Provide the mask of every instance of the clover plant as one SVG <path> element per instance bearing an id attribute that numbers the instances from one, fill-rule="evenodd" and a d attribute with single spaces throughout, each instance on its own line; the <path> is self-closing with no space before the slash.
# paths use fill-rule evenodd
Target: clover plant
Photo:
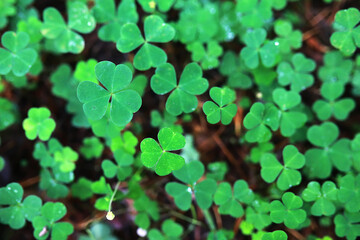
<path id="1" fill-rule="evenodd" d="M 120 31 L 120 36 L 117 42 L 117 48 L 120 52 L 127 53 L 132 51 L 137 48 L 141 46 L 141 47 L 138 51 L 134 57 L 134 66 L 136 69 L 144 71 L 149 69 L 152 67 L 157 67 L 166 62 L 167 60 L 167 56 L 165 52 L 160 48 L 150 43 L 165 43 L 170 41 L 174 38 L 175 32 L 173 27 L 165 23 L 161 17 L 154 15 L 152 15 L 147 17 L 144 21 L 144 27 L 145 37 L 144 39 L 138 27 L 135 23 L 127 23 L 123 25 Z"/>
<path id="2" fill-rule="evenodd" d="M 360 11 L 358 1 L 325 0 L 321 1 L 277 0 L 70 0 L 60 1 L 0 0 L 0 225 L 0 240 L 26 238 L 62 240 L 69 239 L 92 240 L 139 239 L 162 240 L 190 239 L 225 240 L 239 239 L 270 240 L 305 239 L 311 240 L 360 239 L 360 53 Z"/>

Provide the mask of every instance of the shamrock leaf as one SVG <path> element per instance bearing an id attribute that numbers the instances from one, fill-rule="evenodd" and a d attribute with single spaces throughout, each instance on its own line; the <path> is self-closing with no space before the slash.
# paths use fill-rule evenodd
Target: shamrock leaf
<path id="1" fill-rule="evenodd" d="M 73 150 L 69 147 L 65 147 L 60 150 L 61 151 L 56 151 L 54 154 L 54 160 L 59 163 L 59 167 L 60 171 L 65 172 L 71 172 L 75 170 L 75 163 L 78 159 L 78 153 Z"/>
<path id="2" fill-rule="evenodd" d="M 138 27 L 135 23 L 127 23 L 122 26 L 119 39 L 117 42 L 117 48 L 120 52 L 127 53 L 132 51 L 140 46 L 141 47 L 134 57 L 134 66 L 136 69 L 144 71 L 149 69 L 152 67 L 157 67 L 166 62 L 167 60 L 167 56 L 165 52 L 160 48 L 150 43 L 165 43 L 171 41 L 175 35 L 175 31 L 173 27 L 165 23 L 160 16 L 152 15 L 145 18 L 144 23 L 145 40 L 143 37 Z"/>
<path id="3" fill-rule="evenodd" d="M 359 225 L 360 219 L 360 213 L 357 212 L 355 213 L 344 212 L 344 214 L 339 214 L 334 218 L 335 228 L 335 232 L 338 237 L 346 237 L 346 239 L 351 240 L 356 240 L 360 235 L 360 223 Z"/>
<path id="4" fill-rule="evenodd" d="M 208 163 L 207 169 L 208 167 L 208 171 L 205 177 L 213 179 L 216 181 L 220 181 L 224 180 L 224 178 L 229 169 L 228 168 L 228 164 L 227 166 L 226 162 L 218 161 L 220 162 L 213 162 L 209 164 Z"/>
<path id="5" fill-rule="evenodd" d="M 259 163 L 261 159 L 264 154 L 270 152 L 274 150 L 274 145 L 270 142 L 262 142 L 264 143 L 259 143 L 258 146 L 254 147 L 252 147 L 250 151 L 250 155 L 249 160 L 254 163 Z"/>
<path id="6" fill-rule="evenodd" d="M 261 240 L 286 240 L 288 239 L 287 234 L 283 231 L 279 230 L 275 230 L 277 231 L 265 233 L 262 238 Z"/>
<path id="7" fill-rule="evenodd" d="M 253 70 L 259 66 L 259 57 L 262 63 L 265 67 L 271 67 L 275 64 L 276 56 L 278 52 L 278 47 L 274 41 L 270 41 L 266 42 L 266 36 L 267 34 L 264 28 L 261 28 L 246 32 L 244 36 L 244 40 L 246 47 L 243 48 L 240 53 L 241 58 L 244 60 L 246 66 Z"/>
<path id="8" fill-rule="evenodd" d="M 74 73 L 74 78 L 79 82 L 86 81 L 90 81 L 96 83 L 98 83 L 98 80 L 96 78 L 95 69 L 96 65 L 98 62 L 94 59 L 90 59 L 87 61 L 79 61 L 76 66 Z"/>
<path id="9" fill-rule="evenodd" d="M 315 216 L 332 216 L 335 212 L 336 208 L 334 204 L 337 200 L 338 190 L 333 182 L 329 181 L 324 182 L 321 188 L 318 182 L 313 181 L 308 184 L 307 188 L 303 191 L 302 196 L 303 200 L 307 202 L 314 202 L 311 208 L 311 214 Z"/>
<path id="10" fill-rule="evenodd" d="M 98 138 L 94 137 L 89 137 L 91 138 L 84 138 L 83 142 L 83 146 L 80 149 L 80 151 L 85 158 L 88 159 L 95 158 L 99 158 L 101 155 L 104 149 L 104 146 Z"/>
<path id="11" fill-rule="evenodd" d="M 178 85 L 177 83 L 175 69 L 170 63 L 166 63 L 159 66 L 156 70 L 155 74 L 152 76 L 150 84 L 152 90 L 157 94 L 162 95 L 167 93 L 172 92 L 166 102 L 166 109 L 171 115 L 177 116 L 184 112 L 184 113 L 188 113 L 193 112 L 196 108 L 198 104 L 197 100 L 196 95 L 200 95 L 206 91 L 208 87 L 208 81 L 202 77 L 202 71 L 199 65 L 195 63 L 187 64 L 182 73 Z M 171 90 L 176 89 L 173 91 Z"/>
<path id="12" fill-rule="evenodd" d="M 27 196 L 22 202 L 24 191 L 20 184 L 16 183 L 11 183 L 4 187 L 0 188 L 0 223 L 4 224 L 8 224 L 12 229 L 18 229 L 22 228 L 25 224 L 25 219 L 29 221 L 33 221 L 36 216 L 40 214 L 40 210 L 42 203 L 41 199 L 39 197 L 32 195 Z"/>
<path id="13" fill-rule="evenodd" d="M 323 121 L 329 119 L 332 115 L 338 120 L 343 120 L 347 119 L 349 114 L 355 107 L 355 101 L 350 98 L 346 98 L 338 100 L 338 98 L 345 92 L 345 87 L 342 83 L 338 82 L 331 82 L 322 84 L 320 91 L 322 96 L 324 97 L 326 101 L 322 100 L 318 100 L 314 103 L 313 108 L 318 118 Z"/>
<path id="14" fill-rule="evenodd" d="M 18 77 L 23 76 L 28 72 L 35 62 L 37 58 L 37 52 L 32 48 L 27 48 L 29 43 L 30 39 L 28 34 L 24 32 L 20 32 L 16 33 L 11 31 L 8 31 L 3 34 L 1 38 L 1 42 L 4 48 L 0 48 L 0 74 L 5 75 L 11 72 Z"/>
<path id="15" fill-rule="evenodd" d="M 58 240 L 64 240 L 68 238 L 68 236 L 72 234 L 74 230 L 74 228 L 70 223 L 66 222 L 57 222 L 66 215 L 66 209 L 65 205 L 59 202 L 47 202 L 42 206 L 41 211 L 41 215 L 34 218 L 32 224 L 34 228 L 34 237 L 37 239 L 47 239 L 51 234 L 51 239 Z"/>
<path id="16" fill-rule="evenodd" d="M 306 163 L 306 167 L 309 172 L 309 176 L 312 178 L 316 177 L 319 178 L 324 179 L 330 176 L 333 166 L 334 166 L 339 170 L 344 172 L 348 172 L 352 166 L 351 155 L 351 144 L 350 140 L 346 139 L 341 139 L 337 141 L 336 140 L 339 134 L 339 130 L 337 126 L 333 123 L 329 122 L 325 122 L 318 126 L 312 126 L 308 129 L 307 134 L 307 139 L 314 145 L 318 147 L 310 149 L 305 153 Z"/>
<path id="17" fill-rule="evenodd" d="M 193 61 L 197 62 L 201 62 L 201 65 L 204 70 L 209 70 L 218 67 L 220 63 L 218 59 L 218 57 L 222 55 L 223 51 L 222 47 L 220 46 L 218 42 L 214 41 L 211 41 L 207 43 L 207 48 L 206 50 L 202 43 L 197 41 L 187 45 L 186 47 L 192 54 L 191 56 Z"/>
<path id="18" fill-rule="evenodd" d="M 8 20 L 7 18 L 16 14 L 15 0 L 5 0 L 0 2 L 0 29 L 1 29 L 6 26 L 7 22 L 8 24 Z"/>
<path id="19" fill-rule="evenodd" d="M 280 110 L 280 128 L 281 134 L 285 137 L 289 137 L 293 135 L 295 131 L 303 126 L 307 120 L 307 116 L 301 112 L 291 110 L 297 106 L 301 103 L 301 96 L 297 92 L 293 91 L 287 91 L 282 88 L 276 88 L 272 94 L 274 102 L 279 106 Z"/>
<path id="20" fill-rule="evenodd" d="M 254 198 L 254 194 L 252 190 L 248 186 L 247 182 L 243 180 L 238 180 L 234 183 L 233 192 L 230 184 L 226 182 L 223 182 L 219 184 L 214 196 L 214 202 L 218 205 L 220 205 L 219 210 L 219 214 L 230 215 L 235 218 L 241 217 L 244 213 L 244 209 L 240 203 L 248 204 L 252 202 Z"/>
<path id="21" fill-rule="evenodd" d="M 105 177 L 110 178 L 117 176 L 118 180 L 121 181 L 125 180 L 125 179 L 131 175 L 132 171 L 131 165 L 133 164 L 134 160 L 133 156 L 130 154 L 121 149 L 119 149 L 114 152 L 114 157 L 117 164 L 116 166 L 112 161 L 108 160 L 104 160 L 101 165 L 102 168 L 104 172 Z"/>
<path id="22" fill-rule="evenodd" d="M 360 175 L 354 176 L 350 174 L 347 174 L 340 179 L 339 184 L 338 198 L 340 202 L 344 204 L 347 211 L 353 213 L 357 212 L 360 210 L 360 206 L 357 204 L 360 199 L 360 191 L 359 193 L 360 185 Z"/>
<path id="23" fill-rule="evenodd" d="M 162 128 L 158 134 L 158 138 L 160 145 L 152 138 L 147 138 L 142 141 L 140 145 L 141 152 L 141 158 L 142 162 L 146 167 L 151 168 L 155 168 L 156 173 L 161 176 L 167 175 L 173 171 L 181 168 L 184 164 L 184 158 L 168 151 L 174 151 L 179 150 L 185 146 L 185 138 L 179 133 L 175 132 L 170 128 Z"/>
<path id="24" fill-rule="evenodd" d="M 350 76 L 352 72 L 353 68 L 353 61 L 349 59 L 345 59 L 341 52 L 337 51 L 328 51 L 324 56 L 324 66 L 320 67 L 319 71 L 318 72 L 319 78 L 324 82 L 340 82 L 344 84 L 345 84 L 350 81 Z"/>
<path id="25" fill-rule="evenodd" d="M 82 33 L 90 33 L 94 29 L 96 24 L 94 17 L 90 13 L 85 3 L 77 1 L 68 4 L 68 23 L 65 22 L 62 16 L 58 10 L 52 7 L 46 8 L 43 13 L 44 23 L 42 27 L 41 32 L 45 38 L 50 39 L 54 47 L 61 53 L 65 53 L 69 52 L 74 54 L 82 52 L 84 48 L 85 43 L 83 37 L 74 31 Z"/>
<path id="26" fill-rule="evenodd" d="M 148 229 L 150 226 L 150 218 L 154 220 L 154 221 L 158 221 L 160 217 L 159 212 L 158 205 L 156 201 L 152 201 L 146 196 L 148 195 L 144 194 L 140 196 L 142 197 L 137 198 L 134 202 L 134 208 L 136 209 L 137 213 L 137 214 L 134 221 L 137 225 L 138 226 L 143 229 Z"/>
<path id="27" fill-rule="evenodd" d="M 341 10 L 336 13 L 334 21 L 333 26 L 336 31 L 331 35 L 330 40 L 331 44 L 336 48 L 340 50 L 343 54 L 347 56 L 351 55 L 356 51 L 356 47 L 360 47 L 360 26 L 356 26 L 360 23 L 360 11 L 355 8 L 349 8 Z"/>
<path id="28" fill-rule="evenodd" d="M 252 82 L 251 78 L 247 75 L 247 68 L 245 67 L 241 57 L 236 55 L 233 51 L 228 51 L 223 56 L 219 70 L 220 70 L 221 74 L 225 75 L 229 78 L 227 80 L 227 84 L 229 87 L 236 88 L 247 89 L 251 87 L 252 86 Z"/>
<path id="29" fill-rule="evenodd" d="M 55 169 L 54 168 L 53 175 L 49 170 L 45 169 L 42 169 L 40 173 L 40 181 L 39 185 L 40 189 L 45 190 L 46 190 L 46 192 L 47 196 L 53 199 L 57 199 L 66 197 L 68 195 L 69 191 L 67 187 L 64 183 L 66 183 L 70 182 L 74 180 L 74 176 L 73 172 L 64 173 L 59 170 Z"/>
<path id="30" fill-rule="evenodd" d="M 105 114 L 109 105 L 110 105 L 110 118 L 117 126 L 124 126 L 130 122 L 134 113 L 138 111 L 142 103 L 141 98 L 136 91 L 125 89 L 130 83 L 132 79 L 132 72 L 126 65 L 122 64 L 116 66 L 114 63 L 107 61 L 102 61 L 97 64 L 95 68 L 95 73 L 102 86 L 90 81 L 85 81 L 80 83 L 77 90 L 77 94 L 80 102 L 84 103 L 83 107 L 85 115 L 92 120 L 100 120 Z"/>
<path id="31" fill-rule="evenodd" d="M 246 217 L 246 221 L 247 221 L 252 224 L 255 228 L 259 230 L 263 229 L 268 226 L 272 223 L 271 219 L 269 215 L 270 209 L 270 203 L 257 199 L 256 198 L 246 209 L 245 215 Z"/>
<path id="32" fill-rule="evenodd" d="M 95 5 L 92 9 L 92 12 L 95 18 L 98 23 L 105 23 L 99 30 L 98 35 L 101 40 L 105 41 L 109 41 L 116 42 L 120 38 L 120 34 L 121 28 L 124 24 L 129 23 L 136 23 L 139 17 L 136 9 L 136 5 L 135 0 L 122 0 L 116 10 L 115 1 L 113 0 L 96 0 Z"/>
<path id="33" fill-rule="evenodd" d="M 203 164 L 199 161 L 191 161 L 183 166 L 182 168 L 173 172 L 174 176 L 178 179 L 188 185 L 186 185 L 175 182 L 171 182 L 166 184 L 165 189 L 168 194 L 175 198 L 175 204 L 182 210 L 186 210 L 190 209 L 193 194 L 195 195 L 195 199 L 198 206 L 202 209 L 208 209 L 212 204 L 212 197 L 216 190 L 216 182 L 212 179 L 206 179 L 198 183 L 197 182 L 202 176 L 204 173 L 204 168 Z"/>
<path id="34" fill-rule="evenodd" d="M 313 85 L 314 81 L 314 77 L 310 73 L 315 69 L 316 65 L 314 61 L 305 57 L 302 53 L 295 53 L 291 59 L 291 63 L 285 61 L 280 63 L 277 68 L 278 78 L 279 85 L 286 86 L 290 84 L 290 88 L 292 91 L 299 92 L 304 90 L 309 87 Z"/>
<path id="35" fill-rule="evenodd" d="M 279 162 L 273 154 L 267 153 L 264 154 L 261 159 L 261 176 L 265 181 L 269 183 L 274 182 L 277 178 L 277 185 L 280 190 L 286 190 L 292 187 L 300 184 L 302 178 L 300 172 L 296 169 L 301 169 L 305 163 L 305 158 L 298 150 L 295 146 L 291 145 L 287 145 L 283 150 L 283 156 L 284 166 Z"/>
<path id="36" fill-rule="evenodd" d="M 235 91 L 231 89 L 226 87 L 222 88 L 216 87 L 210 88 L 210 96 L 216 103 L 209 101 L 205 102 L 203 106 L 203 110 L 207 117 L 207 121 L 212 124 L 217 124 L 220 120 L 222 124 L 227 125 L 231 122 L 237 111 L 237 105 L 231 102 L 235 101 L 236 95 Z"/>
<path id="37" fill-rule="evenodd" d="M 5 129 L 16 122 L 17 118 L 17 112 L 14 104 L 10 101 L 4 98 L 0 98 L 0 113 L 1 111 L 0 120 L 0 131 Z"/>
<path id="38" fill-rule="evenodd" d="M 25 134 L 28 139 L 33 140 L 37 137 L 39 137 L 39 139 L 43 141 L 47 141 L 50 137 L 55 128 L 56 124 L 54 120 L 50 118 L 51 113 L 47 108 L 43 107 L 39 108 L 31 108 L 28 112 L 28 118 L 25 119 L 22 124 L 25 131 Z"/>
<path id="39" fill-rule="evenodd" d="M 243 122 L 245 128 L 249 130 L 245 135 L 246 141 L 251 142 L 265 142 L 269 141 L 272 135 L 268 127 L 269 127 L 274 131 L 279 128 L 279 120 L 280 116 L 279 111 L 274 105 L 270 103 L 264 104 L 260 102 L 257 102 L 252 105 L 249 112 L 246 115 Z"/>
<path id="40" fill-rule="evenodd" d="M 257 28 L 261 27 L 272 18 L 272 13 L 271 6 L 272 8 L 271 2 L 263 1 L 256 1 L 242 0 L 238 0 L 236 5 L 236 9 L 237 15 L 241 16 L 240 20 L 243 26 L 247 28 Z"/>
<path id="41" fill-rule="evenodd" d="M 148 234 L 148 236 L 149 240 L 161 240 L 163 239 L 180 240 L 180 238 L 183 232 L 183 227 L 179 224 L 175 222 L 172 220 L 169 219 L 164 221 L 161 227 L 162 232 L 161 232 L 157 229 L 151 229 Z"/>
<path id="42" fill-rule="evenodd" d="M 80 177 L 76 183 L 72 184 L 71 189 L 71 193 L 73 197 L 76 197 L 82 200 L 85 200 L 91 198 L 93 194 L 91 190 L 91 186 L 92 182 L 86 178 L 82 177 Z"/>
<path id="43" fill-rule="evenodd" d="M 291 228 L 295 228 L 305 221 L 306 217 L 306 213 L 302 208 L 303 202 L 301 198 L 290 192 L 285 192 L 282 197 L 282 202 L 275 200 L 271 202 L 270 207 L 270 216 L 272 221 L 277 224 L 284 223 L 286 227 Z"/>
<path id="44" fill-rule="evenodd" d="M 301 47 L 302 43 L 302 35 L 301 31 L 297 30 L 294 31 L 291 22 L 281 19 L 275 20 L 274 29 L 275 32 L 279 37 L 274 40 L 279 43 L 279 49 L 281 53 L 290 53 L 291 49 L 298 49 Z"/>

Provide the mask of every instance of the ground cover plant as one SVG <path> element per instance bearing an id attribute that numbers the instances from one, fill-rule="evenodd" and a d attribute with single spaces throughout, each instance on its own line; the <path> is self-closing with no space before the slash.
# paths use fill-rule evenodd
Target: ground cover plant
<path id="1" fill-rule="evenodd" d="M 360 239 L 360 2 L 355 0 L 70 0 L 55 1 L 35 0 L 0 0 L 0 238 L 6 240 L 14 239 L 93 240 L 97 239 L 210 240 L 252 239 L 257 240 L 305 240 Z"/>

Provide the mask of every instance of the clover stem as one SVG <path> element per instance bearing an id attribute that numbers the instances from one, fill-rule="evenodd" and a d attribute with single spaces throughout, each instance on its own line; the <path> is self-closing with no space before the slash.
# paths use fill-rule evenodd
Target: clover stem
<path id="1" fill-rule="evenodd" d="M 213 219 L 208 210 L 208 209 L 205 210 L 204 208 L 203 213 L 205 218 L 207 223 L 208 223 L 209 227 L 211 231 L 215 231 L 216 229 Z"/>
<path id="2" fill-rule="evenodd" d="M 111 206 L 115 196 L 117 192 L 118 188 L 120 184 L 120 181 L 118 181 L 116 185 L 113 193 L 109 202 L 109 205 L 108 212 L 106 216 L 107 219 L 111 221 L 112 220 L 116 217 L 115 216 L 111 210 Z"/>
<path id="3" fill-rule="evenodd" d="M 202 225 L 200 221 L 197 220 L 186 216 L 175 211 L 171 211 L 170 214 L 178 218 L 188 222 L 192 224 L 200 226 Z"/>

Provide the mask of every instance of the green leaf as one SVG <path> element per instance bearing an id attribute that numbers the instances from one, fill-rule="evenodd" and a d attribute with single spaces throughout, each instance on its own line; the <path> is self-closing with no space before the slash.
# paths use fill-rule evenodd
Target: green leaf
<path id="1" fill-rule="evenodd" d="M 163 64 L 157 68 L 155 74 L 152 76 L 150 84 L 153 91 L 158 94 L 161 95 L 165 94 L 175 89 L 170 95 L 166 102 L 166 109 L 171 115 L 177 116 L 184 112 L 184 113 L 188 113 L 193 112 L 196 108 L 198 104 L 197 99 L 195 95 L 199 95 L 203 93 L 207 90 L 208 86 L 208 81 L 202 77 L 202 71 L 200 67 L 195 63 L 187 64 L 182 73 L 178 84 L 176 84 L 176 75 L 174 67 L 171 64 L 167 63 Z"/>
<path id="2" fill-rule="evenodd" d="M 96 24 L 94 17 L 90 13 L 85 3 L 79 2 L 78 1 L 68 4 L 68 23 L 65 22 L 62 16 L 58 10 L 52 7 L 46 8 L 43 13 L 44 23 L 42 27 L 41 32 L 44 37 L 51 40 L 55 49 L 53 49 L 61 53 L 65 53 L 69 52 L 74 54 L 82 52 L 84 48 L 85 43 L 83 37 L 74 31 L 82 33 L 90 33 L 94 29 Z"/>
<path id="3" fill-rule="evenodd" d="M 264 180 L 269 183 L 274 182 L 277 177 L 279 177 L 277 181 L 277 185 L 280 190 L 286 190 L 301 183 L 301 173 L 296 170 L 303 167 L 305 163 L 305 157 L 299 152 L 295 146 L 291 145 L 288 145 L 284 148 L 283 153 L 284 165 L 280 164 L 273 154 L 268 153 L 264 154 L 261 160 L 261 175 Z"/>
<path id="4" fill-rule="evenodd" d="M 285 61 L 280 63 L 277 68 L 278 77 L 278 81 L 280 85 L 285 86 L 290 85 L 290 89 L 293 91 L 298 92 L 302 91 L 309 87 L 313 85 L 314 81 L 314 77 L 310 73 L 315 70 L 316 65 L 314 61 L 305 57 L 302 53 L 295 53 L 291 59 L 291 63 Z"/>
<path id="5" fill-rule="evenodd" d="M 149 69 L 152 67 L 157 67 L 163 64 L 167 61 L 167 56 L 165 52 L 160 48 L 150 43 L 156 42 L 157 43 L 163 43 L 171 41 L 175 35 L 175 31 L 173 27 L 165 23 L 160 16 L 152 15 L 145 18 L 144 23 L 145 40 L 143 37 L 139 29 L 136 24 L 132 23 L 128 23 L 122 26 L 119 40 L 117 42 L 117 49 L 121 52 L 127 53 L 132 51 L 141 46 L 141 47 L 134 57 L 134 66 L 136 69 L 144 71 Z"/>
<path id="6" fill-rule="evenodd" d="M 89 137 L 91 138 L 84 138 L 83 142 L 83 146 L 80 148 L 80 152 L 83 154 L 86 159 L 97 158 L 99 158 L 101 155 L 104 149 L 104 147 L 100 140 L 98 138 L 94 137 Z"/>
<path id="7" fill-rule="evenodd" d="M 330 40 L 331 44 L 336 48 L 340 50 L 343 54 L 347 56 L 351 55 L 356 51 L 356 47 L 360 47 L 360 26 L 357 26 L 360 21 L 360 11 L 355 8 L 349 8 L 341 10 L 336 13 L 334 21 L 333 26 L 336 31 L 331 35 Z"/>
<path id="8" fill-rule="evenodd" d="M 225 125 L 230 124 L 237 111 L 237 107 L 236 104 L 230 104 L 235 100 L 236 96 L 234 91 L 229 88 L 225 87 L 225 88 L 214 87 L 210 89 L 210 96 L 215 102 L 208 101 L 204 103 L 203 108 L 204 113 L 207 115 L 207 121 L 212 124 L 218 123 L 220 120 Z M 217 102 L 218 106 L 215 104 Z"/>
<path id="9" fill-rule="evenodd" d="M 262 238 L 262 240 L 286 240 L 288 239 L 287 234 L 283 231 L 279 230 L 275 230 L 277 231 L 265 233 Z"/>
<path id="10" fill-rule="evenodd" d="M 159 131 L 158 135 L 158 139 L 160 143 L 160 146 L 155 140 L 151 138 L 147 138 L 142 141 L 140 146 L 141 152 L 141 159 L 144 165 L 149 168 L 155 168 L 156 173 L 161 176 L 167 175 L 173 171 L 181 168 L 184 164 L 184 158 L 168 151 L 174 151 L 179 150 L 185 146 L 185 138 L 179 133 L 175 132 L 170 128 L 164 128 Z"/>
<path id="11" fill-rule="evenodd" d="M 327 147 L 331 145 L 337 138 L 339 134 L 339 130 L 337 126 L 334 123 L 330 122 L 325 122 L 318 126 L 315 125 L 310 127 L 308 131 L 307 132 L 307 137 L 310 142 L 314 145 L 320 147 Z"/>
<path id="12" fill-rule="evenodd" d="M 347 174 L 340 179 L 339 184 L 338 198 L 341 203 L 345 205 L 345 209 L 349 212 L 354 213 L 359 211 L 360 209 L 359 205 L 356 203 L 359 201 L 360 197 L 359 189 L 360 187 L 360 175 L 354 176 L 351 174 Z"/>
<path id="13" fill-rule="evenodd" d="M 31 108 L 28 112 L 28 118 L 25 119 L 22 124 L 25 131 L 25 134 L 27 138 L 31 140 L 35 140 L 37 136 L 39 139 L 43 141 L 47 141 L 50 137 L 55 128 L 56 124 L 54 120 L 50 118 L 51 113 L 47 108 L 43 107 L 39 108 Z"/>
<path id="14" fill-rule="evenodd" d="M 99 120 L 104 116 L 109 105 L 110 105 L 110 118 L 117 126 L 124 126 L 130 122 L 134 113 L 138 111 L 142 103 L 141 98 L 136 91 L 125 89 L 130 83 L 132 79 L 132 72 L 125 64 L 116 65 L 108 61 L 102 61 L 96 65 L 95 72 L 98 79 L 104 87 L 89 81 L 81 82 L 78 87 L 77 94 L 80 102 L 84 103 L 83 108 L 86 116 L 93 120 Z"/>
<path id="15" fill-rule="evenodd" d="M 18 77 L 23 76 L 28 72 L 35 62 L 37 58 L 37 52 L 32 48 L 26 48 L 29 43 L 30 39 L 28 34 L 24 32 L 20 32 L 16 33 L 11 31 L 8 31 L 3 34 L 1 38 L 1 42 L 4 48 L 0 48 L 0 74 L 4 75 L 11 72 Z"/>
<path id="16" fill-rule="evenodd" d="M 302 208 L 303 202 L 301 198 L 290 192 L 286 192 L 282 197 L 282 202 L 275 200 L 271 202 L 270 209 L 270 217 L 273 222 L 278 224 L 284 222 L 285 226 L 289 228 L 295 228 L 305 221 L 306 217 L 306 213 Z"/>
<path id="17" fill-rule="evenodd" d="M 82 200 L 85 200 L 91 198 L 93 194 L 91 190 L 91 186 L 92 182 L 86 178 L 82 177 L 80 177 L 76 183 L 72 184 L 71 189 L 72 196 L 76 197 Z"/>
<path id="18" fill-rule="evenodd" d="M 4 187 L 0 188 L 0 223 L 4 224 L 8 224 L 12 229 L 18 229 L 22 228 L 25 224 L 25 219 L 29 221 L 33 221 L 33 218 L 39 214 L 42 203 L 41 199 L 37 196 L 31 195 L 25 198 L 23 202 L 22 201 L 24 191 L 20 184 L 16 183 L 11 183 Z"/>
<path id="19" fill-rule="evenodd" d="M 59 202 L 54 203 L 52 202 L 46 202 L 41 209 L 41 216 L 35 217 L 33 221 L 34 233 L 34 237 L 37 239 L 46 239 L 51 234 L 51 239 L 58 240 L 64 240 L 68 238 L 68 236 L 72 234 L 74 230 L 74 228 L 70 223 L 66 222 L 56 222 L 65 216 L 66 212 L 66 208 L 65 205 Z M 45 236 L 44 233 L 44 228 L 45 230 Z"/>
<path id="20" fill-rule="evenodd" d="M 355 213 L 344 212 L 344 214 L 339 214 L 334 218 L 335 228 L 335 232 L 338 237 L 345 237 L 350 240 L 354 240 L 358 238 L 360 235 L 360 224 L 358 224 L 360 220 L 360 216 L 359 212 Z"/>
<path id="21" fill-rule="evenodd" d="M 307 202 L 314 202 L 311 208 L 311 214 L 315 216 L 332 216 L 335 212 L 336 208 L 334 202 L 336 203 L 337 199 L 338 190 L 333 182 L 329 181 L 324 182 L 321 188 L 318 182 L 313 181 L 308 184 L 307 188 L 303 191 L 302 196 L 303 200 Z"/>

